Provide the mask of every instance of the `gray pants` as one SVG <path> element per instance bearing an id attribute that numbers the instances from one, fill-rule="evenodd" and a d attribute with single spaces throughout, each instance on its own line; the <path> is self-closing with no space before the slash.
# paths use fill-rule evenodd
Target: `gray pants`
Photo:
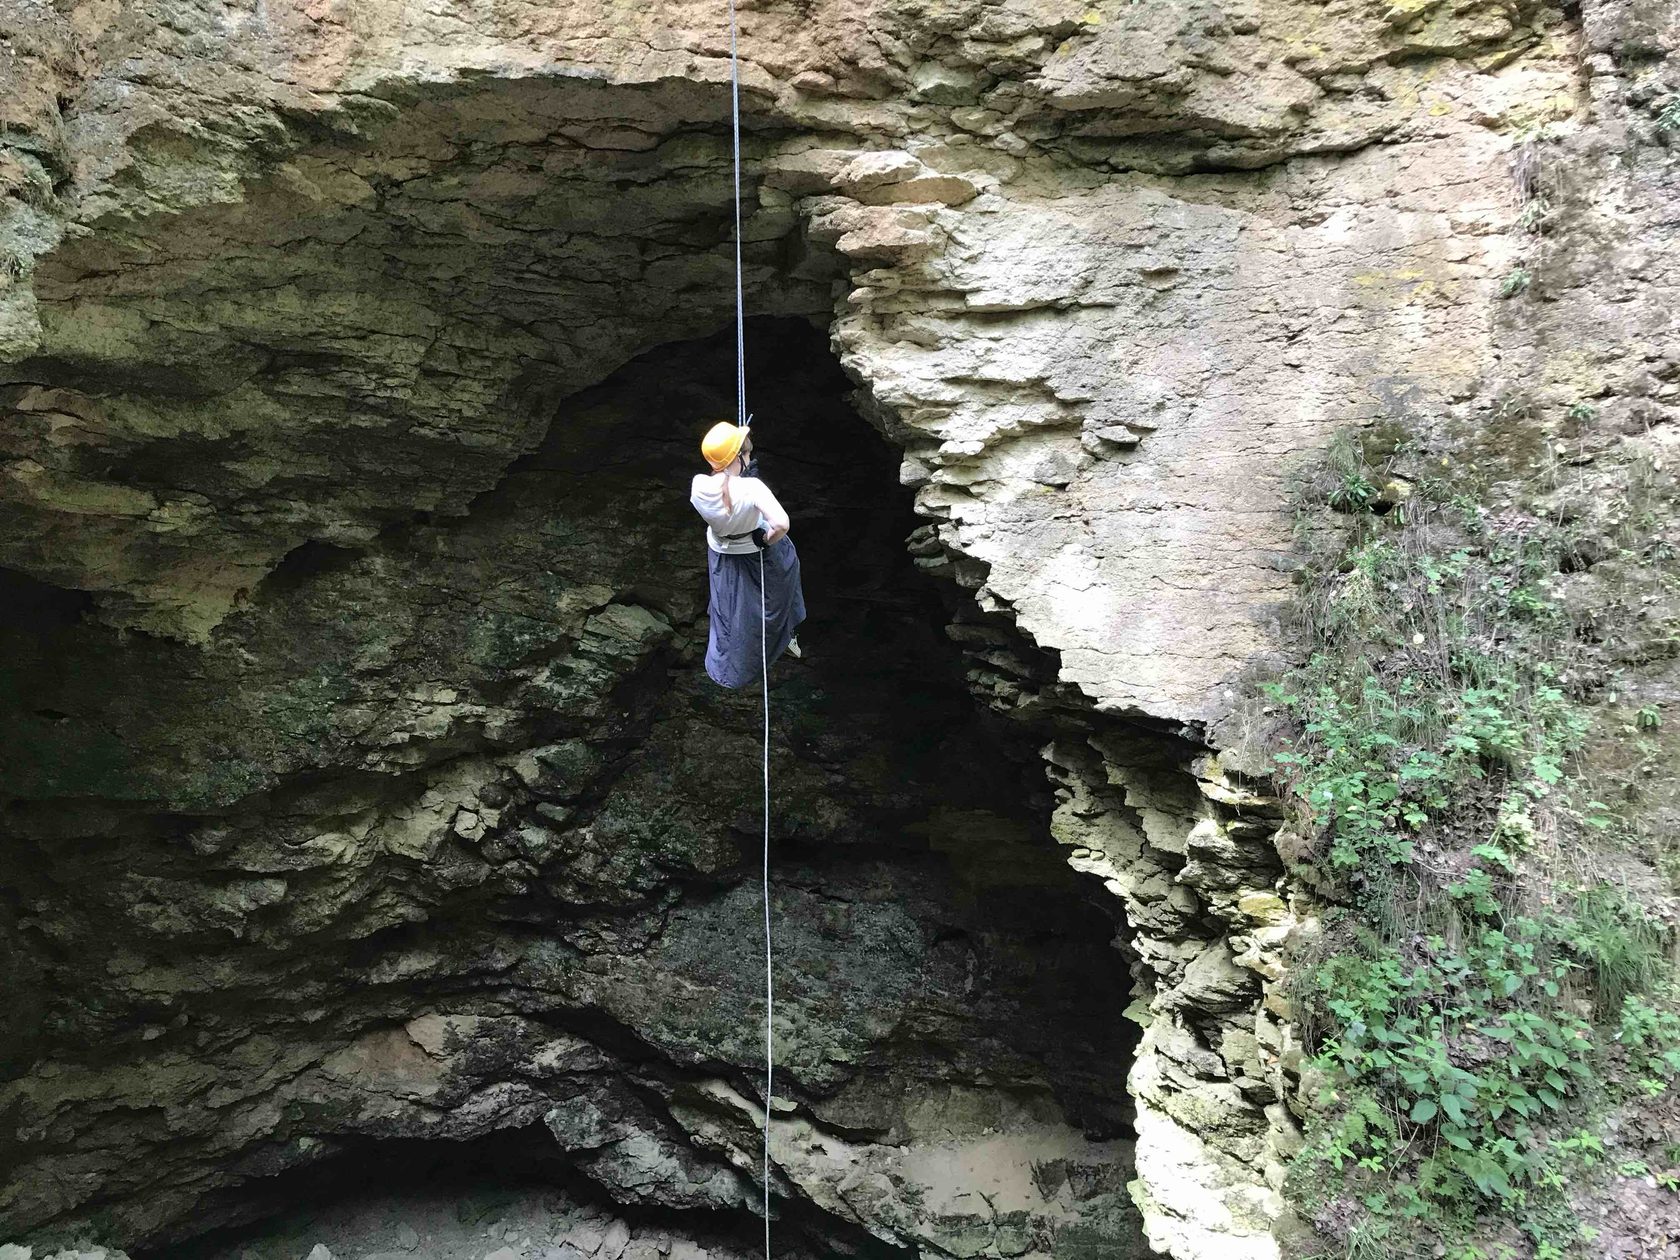
<path id="1" fill-rule="evenodd" d="M 806 616 L 798 554 L 791 540 L 785 537 L 761 553 L 725 554 L 708 550 L 710 587 L 710 627 L 705 666 L 710 679 L 727 688 L 741 688 L 755 683 L 761 675 L 761 645 L 760 565 L 762 556 L 767 657 L 772 664 L 781 656 Z"/>

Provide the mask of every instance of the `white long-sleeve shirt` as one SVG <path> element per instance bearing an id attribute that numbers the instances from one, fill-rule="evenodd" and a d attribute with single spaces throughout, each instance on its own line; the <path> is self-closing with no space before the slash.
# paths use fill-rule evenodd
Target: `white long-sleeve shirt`
<path id="1" fill-rule="evenodd" d="M 708 526 L 707 539 L 710 550 L 725 554 L 750 554 L 757 550 L 749 537 L 731 541 L 724 535 L 747 534 L 754 529 L 787 520 L 786 513 L 766 484 L 757 478 L 737 475 L 729 478 L 730 500 L 734 510 L 725 509 L 723 497 L 724 474 L 699 474 L 694 477 L 691 492 L 691 503 Z"/>

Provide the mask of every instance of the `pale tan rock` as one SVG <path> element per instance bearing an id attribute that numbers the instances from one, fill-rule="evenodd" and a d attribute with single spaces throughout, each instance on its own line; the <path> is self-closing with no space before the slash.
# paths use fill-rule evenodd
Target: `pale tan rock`
<path id="1" fill-rule="evenodd" d="M 937 174 L 929 172 L 855 193 L 859 201 L 868 205 L 927 204 L 959 206 L 973 199 L 979 190 L 976 184 L 963 176 Z"/>
<path id="2" fill-rule="evenodd" d="M 1257 891 L 1244 894 L 1237 900 L 1237 909 L 1245 916 L 1265 924 L 1280 923 L 1288 914 L 1288 908 L 1284 901 L 1274 893 L 1265 891 Z"/>
<path id="3" fill-rule="evenodd" d="M 838 175 L 834 182 L 837 191 L 842 195 L 855 198 L 883 187 L 901 183 L 926 174 L 926 168 L 920 160 L 910 153 L 899 151 L 883 151 L 862 154 L 849 163 Z"/>

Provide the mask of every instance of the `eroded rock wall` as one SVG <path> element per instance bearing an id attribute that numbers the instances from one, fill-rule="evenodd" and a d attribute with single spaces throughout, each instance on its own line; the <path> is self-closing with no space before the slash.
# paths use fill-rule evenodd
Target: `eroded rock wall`
<path id="1" fill-rule="evenodd" d="M 898 447 L 924 523 L 911 540 L 918 567 L 969 592 L 950 628 L 976 691 L 1047 744 L 1057 835 L 1123 906 L 1145 1045 L 1135 1067 L 1139 1197 L 1152 1243 L 1177 1256 L 1272 1256 L 1291 1227 L 1277 1189 L 1293 1134 L 1283 953 L 1313 907 L 1280 879 L 1261 759 L 1247 745 L 1246 676 L 1283 651 L 1274 612 L 1290 591 L 1285 485 L 1292 463 L 1339 428 L 1391 420 L 1457 424 L 1528 460 L 1638 432 L 1660 449 L 1673 406 L 1672 3 L 1009 3 L 763 5 L 742 13 L 749 182 L 748 305 L 826 318 L 862 407 Z M 563 526 L 537 551 L 511 528 L 485 549 L 571 578 L 495 604 L 460 573 L 432 594 L 441 543 L 396 566 L 382 541 L 422 513 L 459 514 L 541 439 L 590 430 L 571 398 L 641 348 L 714 327 L 728 316 L 726 44 L 710 6 L 338 4 L 8 5 L 0 341 L 8 355 L 0 563 L 28 576 L 15 590 L 61 620 L 139 628 L 149 654 L 188 683 L 111 711 L 112 747 L 80 761 L 20 762 L 44 795 L 127 800 L 160 776 L 201 789 L 181 809 L 229 808 L 252 792 L 277 792 L 306 826 L 366 804 L 307 795 L 322 763 L 357 767 L 370 792 L 412 797 L 398 835 L 497 833 L 499 803 L 452 812 L 492 780 L 523 801 L 566 761 L 529 713 L 565 713 L 572 737 L 613 730 L 616 690 L 653 705 L 674 628 L 695 616 L 589 576 L 616 563 Z M 264 600 L 293 582 L 326 622 L 347 604 L 429 646 L 426 669 L 395 669 L 351 634 L 330 655 L 359 664 L 304 677 L 290 631 L 252 642 Z M 660 883 L 609 845 L 543 860 L 584 901 Z M 261 944 L 283 960 L 305 926 L 281 921 L 270 872 L 182 921 L 278 922 Z M 297 724 L 282 740 L 238 706 L 251 679 L 217 672 L 242 651 L 286 694 Z M 383 865 L 345 883 L 344 902 L 406 903 Z M 421 901 L 465 907 L 480 879 L 472 867 Z M 23 758 L 65 710 L 45 704 L 18 727 Z M 220 742 L 184 747 L 171 732 L 207 712 Z M 708 879 L 720 859 L 708 841 L 678 863 Z M 599 657 L 643 662 L 623 682 Z"/>
<path id="2" fill-rule="evenodd" d="M 346 1157 L 378 1140 L 465 1140 L 537 1128 L 622 1204 L 741 1214 L 755 1202 L 762 1043 L 758 697 L 723 693 L 704 680 L 700 541 L 683 498 L 689 408 L 728 407 L 731 338 L 663 350 L 572 402 L 571 418 L 456 521 L 396 526 L 368 547 L 296 552 L 202 648 L 110 627 L 51 601 L 7 628 L 7 694 L 22 728 L 9 733 L 7 991 L 29 1016 L 11 1024 L 0 1104 L 8 1118 L 5 1232 L 53 1236 L 95 1226 L 129 1245 L 153 1245 L 242 1215 L 251 1180 Z M 807 562 L 825 574 L 815 658 L 780 679 L 774 716 L 778 1054 L 775 1187 L 793 1237 L 993 1255 L 1051 1254 L 1080 1240 L 1125 1254 L 1139 1238 L 1130 1200 L 1124 968 L 1109 946 L 1116 923 L 1056 858 L 1031 799 L 1030 752 L 975 712 L 937 632 L 943 613 L 898 547 L 911 518 L 890 483 L 895 458 L 839 398 L 846 382 L 810 328 L 754 328 L 781 366 L 753 377 L 787 453 L 777 480 L 805 505 Z"/>

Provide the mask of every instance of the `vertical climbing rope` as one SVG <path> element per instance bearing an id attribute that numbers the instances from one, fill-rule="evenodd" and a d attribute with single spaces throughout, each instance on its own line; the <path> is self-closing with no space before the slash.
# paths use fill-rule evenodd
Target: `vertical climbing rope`
<path id="1" fill-rule="evenodd" d="M 767 650 L 768 628 L 764 549 L 759 549 L 761 621 L 761 669 L 763 700 L 763 855 L 762 878 L 765 956 L 765 986 L 766 1002 L 764 1032 L 765 1065 L 764 1112 L 762 1135 L 762 1206 L 765 1258 L 771 1260 L 771 1173 L 770 1148 L 773 1087 L 773 1015 L 774 1009 L 770 848 L 770 705 Z M 750 420 L 746 399 L 741 209 L 741 164 L 739 66 L 736 2 L 729 0 L 733 182 L 737 424 L 745 427 Z"/>
<path id="2" fill-rule="evenodd" d="M 770 1260 L 770 1148 L 773 1063 L 773 987 L 769 849 L 770 805 L 769 751 L 770 747 L 770 715 L 767 652 L 768 627 L 766 606 L 764 552 L 759 552 L 760 568 L 761 622 L 761 657 L 763 688 L 763 864 L 762 877 L 764 921 L 766 1002 L 765 1027 L 765 1080 L 763 1136 L 763 1209 L 766 1260 Z"/>
<path id="3" fill-rule="evenodd" d="M 735 294 L 737 375 L 737 425 L 747 424 L 744 339 L 743 267 L 742 263 L 739 71 L 737 21 L 735 0 L 730 0 L 731 111 L 732 123 Z"/>

